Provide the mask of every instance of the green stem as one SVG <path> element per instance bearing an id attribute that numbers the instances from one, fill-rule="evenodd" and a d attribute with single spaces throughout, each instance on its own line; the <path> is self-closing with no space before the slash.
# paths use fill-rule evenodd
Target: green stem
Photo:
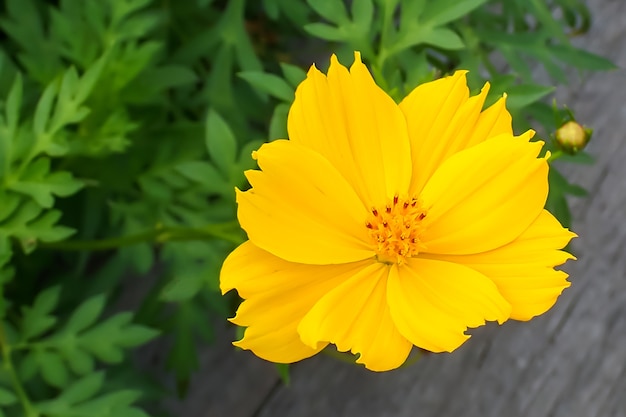
<path id="1" fill-rule="evenodd" d="M 39 413 L 35 409 L 31 403 L 19 379 L 12 362 L 11 353 L 11 346 L 7 343 L 2 326 L 0 324 L 0 345 L 2 353 L 2 359 L 3 365 L 9 376 L 15 393 L 18 397 L 24 411 L 24 417 L 38 417 Z"/>
<path id="2" fill-rule="evenodd" d="M 239 226 L 236 221 L 218 224 L 209 224 L 200 228 L 182 227 L 168 227 L 162 226 L 133 235 L 95 240 L 75 240 L 55 242 L 42 242 L 39 246 L 43 248 L 70 251 L 101 251 L 124 247 L 146 242 L 156 242 L 161 243 L 169 241 L 178 241 L 201 240 L 212 238 L 218 238 L 236 244 L 241 244 L 244 240 L 238 231 L 232 231 Z"/>
<path id="3" fill-rule="evenodd" d="M 562 150 L 558 150 L 552 153 L 551 153 L 548 159 L 548 162 L 551 163 L 560 158 L 564 155 L 564 152 Z"/>
<path id="4" fill-rule="evenodd" d="M 392 15 L 395 5 L 394 1 L 387 0 L 384 4 L 383 9 L 383 18 L 378 51 L 378 55 L 375 62 L 376 67 L 382 78 L 384 65 L 388 55 L 386 48 L 387 40 L 390 29 L 390 25 L 392 21 Z"/>

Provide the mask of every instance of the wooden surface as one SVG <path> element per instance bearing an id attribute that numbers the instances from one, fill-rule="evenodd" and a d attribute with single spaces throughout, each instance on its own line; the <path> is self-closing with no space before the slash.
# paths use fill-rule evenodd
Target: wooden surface
<path id="1" fill-rule="evenodd" d="M 569 177 L 592 191 L 588 199 L 572 201 L 576 232 L 581 236 L 573 245 L 579 260 L 567 266 L 572 284 L 549 313 L 526 323 L 511 321 L 502 326 L 492 325 L 472 331 L 473 338 L 453 354 L 429 355 L 414 366 L 383 374 L 372 373 L 325 356 L 319 356 L 293 366 L 291 387 L 285 387 L 279 381 L 273 367 L 247 352 L 236 352 L 228 344 L 235 334 L 226 328 L 218 345 L 206 351 L 201 369 L 192 383 L 190 395 L 184 403 L 172 407 L 180 417 L 415 417 L 553 417 L 626 417 L 626 257 L 624 253 L 626 236 L 626 71 L 620 70 L 572 81 L 571 85 L 558 91 L 558 99 L 572 107 L 581 121 L 595 128 L 595 135 L 588 151 L 598 159 L 596 165 L 564 167 Z M 588 2 L 594 17 L 593 29 L 578 44 L 611 58 L 621 67 L 626 67 L 626 0 L 594 0 Z"/>

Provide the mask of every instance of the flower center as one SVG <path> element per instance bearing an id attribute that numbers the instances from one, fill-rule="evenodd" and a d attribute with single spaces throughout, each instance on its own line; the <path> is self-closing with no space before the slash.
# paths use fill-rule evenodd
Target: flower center
<path id="1" fill-rule="evenodd" d="M 369 230 L 369 234 L 376 248 L 376 257 L 379 262 L 391 264 L 396 263 L 400 265 L 406 262 L 407 258 L 414 257 L 425 248 L 419 237 L 424 229 L 422 221 L 426 216 L 426 211 L 417 198 L 401 199 L 396 195 L 390 204 L 386 205 L 382 210 L 375 208 L 371 209 L 371 215 L 365 224 Z"/>

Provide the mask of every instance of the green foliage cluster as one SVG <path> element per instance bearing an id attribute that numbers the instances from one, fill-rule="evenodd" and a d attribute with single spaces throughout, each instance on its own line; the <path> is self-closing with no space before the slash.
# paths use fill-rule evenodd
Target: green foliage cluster
<path id="1" fill-rule="evenodd" d="M 131 350 L 159 336 L 172 342 L 165 366 L 172 371 L 182 392 L 197 364 L 197 344 L 212 339 L 211 316 L 229 317 L 238 300 L 218 295 L 218 273 L 224 257 L 246 237 L 237 225 L 234 187 L 246 188 L 243 171 L 255 167 L 250 153 L 265 141 L 286 136 L 286 117 L 296 89 L 313 57 L 320 57 L 319 66 L 325 67 L 330 52 L 336 52 L 343 63 L 351 62 L 353 50 L 359 50 L 381 86 L 398 99 L 417 85 L 463 67 L 470 70 L 471 87 L 478 89 L 488 79 L 492 84 L 491 101 L 506 91 L 519 131 L 538 121 L 545 137 L 556 130 L 564 112 L 541 101 L 554 90 L 535 81 L 533 69 L 543 68 L 555 82 L 566 82 L 569 69 L 602 70 L 613 68 L 609 61 L 572 46 L 569 38 L 587 30 L 591 19 L 581 0 L 261 0 L 191 0 L 176 2 L 161 0 L 5 0 L 0 11 L 0 301 L 0 417 L 146 417 L 144 404 L 151 401 L 152 383 L 132 375 Z M 584 192 L 553 169 L 550 205 L 566 224 L 570 221 L 565 196 Z M 146 292 L 127 313 L 116 307 L 120 294 L 139 288 Z M 585 162 L 590 158 L 582 153 L 568 159 Z"/>

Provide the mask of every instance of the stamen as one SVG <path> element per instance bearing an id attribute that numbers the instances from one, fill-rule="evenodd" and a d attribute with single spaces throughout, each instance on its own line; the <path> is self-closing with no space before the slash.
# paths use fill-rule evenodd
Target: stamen
<path id="1" fill-rule="evenodd" d="M 376 259 L 381 262 L 389 264 L 396 263 L 400 265 L 406 262 L 408 258 L 417 256 L 419 252 L 425 248 L 420 239 L 424 226 L 421 221 L 426 217 L 426 212 L 418 198 L 403 199 L 396 195 L 391 201 L 392 204 L 387 204 L 382 212 L 373 207 L 371 211 L 373 217 L 369 218 L 365 225 L 369 232 L 377 254 Z"/>

